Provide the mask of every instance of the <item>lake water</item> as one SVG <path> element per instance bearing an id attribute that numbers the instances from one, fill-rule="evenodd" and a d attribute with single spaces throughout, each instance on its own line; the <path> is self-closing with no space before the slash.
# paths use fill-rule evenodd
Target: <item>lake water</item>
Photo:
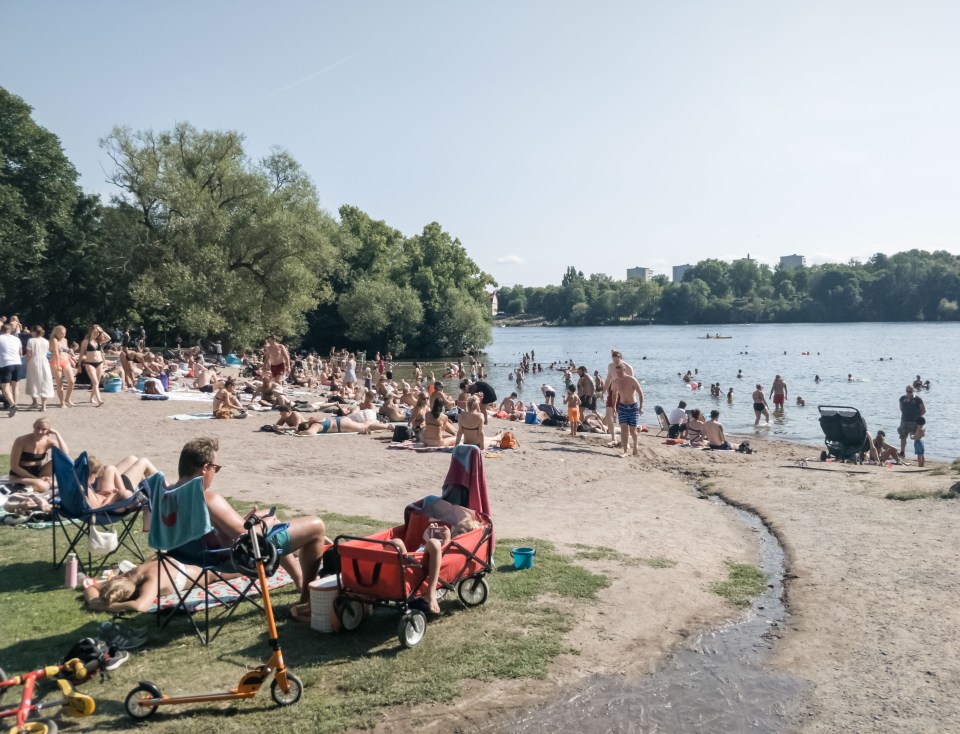
<path id="1" fill-rule="evenodd" d="M 793 324 L 718 326 L 524 327 L 494 328 L 494 342 L 485 350 L 490 382 L 501 398 L 516 390 L 524 402 L 541 401 L 540 385 L 545 382 L 562 392 L 562 372 L 550 372 L 548 364 L 572 359 L 605 377 L 611 348 L 616 347 L 634 368 L 645 392 L 644 424 L 657 425 L 653 405 L 674 408 L 680 399 L 706 413 L 718 407 L 726 432 L 748 437 L 755 435 L 822 445 L 823 435 L 818 422 L 817 404 L 852 405 L 861 411 L 871 433 L 885 429 L 888 442 L 898 446 L 899 398 L 918 373 L 931 381 L 931 389 L 918 392 L 926 404 L 928 425 L 927 456 L 945 461 L 960 457 L 960 435 L 947 431 L 947 416 L 960 410 L 960 391 L 952 393 L 945 387 L 960 360 L 960 323 L 858 323 L 854 324 Z M 790 394 L 783 416 L 771 416 L 771 425 L 755 428 L 751 394 L 759 381 L 768 397 L 774 375 L 783 375 Z M 544 372 L 530 375 L 520 390 L 507 377 L 524 353 L 534 350 Z M 703 392 L 690 390 L 678 374 L 697 369 L 696 379 L 706 384 Z M 708 385 L 719 381 L 724 396 L 712 399 Z M 733 337 L 721 340 L 697 338 L 710 333 Z M 734 404 L 727 404 L 726 392 L 734 387 Z M 912 442 L 908 440 L 907 459 L 913 461 Z M 803 396 L 806 407 L 795 406 L 796 396 Z"/>

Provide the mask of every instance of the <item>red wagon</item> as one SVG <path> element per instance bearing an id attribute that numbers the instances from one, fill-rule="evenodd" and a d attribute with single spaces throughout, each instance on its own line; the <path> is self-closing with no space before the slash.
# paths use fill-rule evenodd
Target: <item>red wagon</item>
<path id="1" fill-rule="evenodd" d="M 364 537 L 340 535 L 335 540 L 340 569 L 335 610 L 345 630 L 356 629 L 363 620 L 365 604 L 395 608 L 401 613 L 398 634 L 401 644 L 409 648 L 419 643 L 426 631 L 425 595 L 427 591 L 428 555 L 419 550 L 424 532 L 432 519 L 446 520 L 453 512 L 470 515 L 479 521 L 480 526 L 452 538 L 442 553 L 437 592 L 438 599 L 455 590 L 466 607 L 478 606 L 486 601 L 489 589 L 485 576 L 493 570 L 494 530 L 489 511 L 481 452 L 474 446 L 457 446 L 454 452 L 441 497 L 428 497 L 407 507 L 404 524 Z M 400 539 L 408 550 L 406 554 L 390 541 Z"/>

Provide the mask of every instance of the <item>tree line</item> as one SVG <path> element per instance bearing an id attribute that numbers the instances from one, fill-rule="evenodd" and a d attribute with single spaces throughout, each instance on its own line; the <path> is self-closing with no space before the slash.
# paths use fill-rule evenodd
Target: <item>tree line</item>
<path id="1" fill-rule="evenodd" d="M 685 272 L 682 282 L 671 282 L 662 274 L 648 281 L 635 280 L 617 281 L 602 273 L 588 276 L 569 266 L 559 286 L 529 287 L 518 285 L 498 290 L 499 307 L 505 314 L 538 316 L 552 322 L 576 325 L 591 325 L 654 321 L 666 324 L 715 324 L 756 322 L 949 321 L 960 319 L 960 257 L 945 251 L 928 252 L 916 249 L 891 255 L 877 254 L 864 263 L 827 264 L 808 267 L 774 268 L 746 259 L 728 263 L 715 259 L 702 260 Z"/>
<path id="2" fill-rule="evenodd" d="M 99 143 L 112 164 L 108 179 L 119 191 L 108 204 L 80 190 L 77 172 L 62 150 L 58 137 L 33 121 L 30 106 L 0 86 L 0 257 L 7 275 L 0 279 L 0 313 L 17 313 L 26 324 L 61 324 L 81 330 L 93 323 L 112 326 L 143 324 L 157 338 L 218 339 L 235 349 L 258 344 L 271 333 L 306 347 L 326 348 L 333 345 L 427 356 L 455 354 L 485 346 L 491 338 L 491 313 L 486 288 L 496 283 L 469 258 L 462 243 L 434 221 L 410 237 L 350 205 L 339 208 L 339 220 L 322 209 L 313 182 L 288 152 L 276 148 L 260 161 L 247 156 L 238 132 L 199 130 L 184 122 L 162 133 L 117 127 Z"/>

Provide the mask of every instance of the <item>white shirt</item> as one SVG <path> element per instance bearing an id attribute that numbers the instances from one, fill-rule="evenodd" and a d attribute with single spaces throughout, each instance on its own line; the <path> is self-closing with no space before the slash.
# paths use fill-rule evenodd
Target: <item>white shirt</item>
<path id="1" fill-rule="evenodd" d="M 19 338 L 11 334 L 2 334 L 0 337 L 0 367 L 12 366 L 21 364 L 21 353 L 22 345 Z"/>
<path id="2" fill-rule="evenodd" d="M 668 423 L 671 425 L 681 425 L 686 421 L 687 415 L 685 409 L 677 407 L 671 410 L 668 414 Z"/>

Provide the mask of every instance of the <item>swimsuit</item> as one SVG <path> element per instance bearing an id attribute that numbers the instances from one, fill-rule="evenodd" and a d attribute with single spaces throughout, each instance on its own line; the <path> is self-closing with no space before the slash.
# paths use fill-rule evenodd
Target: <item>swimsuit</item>
<path id="1" fill-rule="evenodd" d="M 621 425 L 628 425 L 632 427 L 637 427 L 639 423 L 639 403 L 635 402 L 630 404 L 618 403 L 617 407 L 618 423 Z"/>
<path id="2" fill-rule="evenodd" d="M 785 396 L 782 394 L 774 394 L 773 399 L 774 405 L 778 405 L 782 406 L 785 400 Z"/>
<path id="3" fill-rule="evenodd" d="M 765 407 L 763 403 L 761 403 L 755 402 L 753 405 L 753 409 L 757 412 L 761 412 L 763 411 Z"/>
<path id="4" fill-rule="evenodd" d="M 271 375 L 274 377 L 281 377 L 284 372 L 285 366 L 284 362 L 279 364 L 271 364 L 270 367 Z"/>
<path id="5" fill-rule="evenodd" d="M 39 478 L 46 455 L 46 452 L 39 454 L 34 453 L 23 450 L 21 451 L 20 468 L 37 478 Z M 23 464 L 24 461 L 32 462 L 29 464 Z"/>
<path id="6" fill-rule="evenodd" d="M 324 434 L 328 432 L 332 424 L 331 419 L 328 418 L 320 423 L 321 428 L 320 433 Z M 342 420 L 340 416 L 336 416 L 335 418 L 337 429 L 337 433 L 341 433 L 341 420 Z"/>

